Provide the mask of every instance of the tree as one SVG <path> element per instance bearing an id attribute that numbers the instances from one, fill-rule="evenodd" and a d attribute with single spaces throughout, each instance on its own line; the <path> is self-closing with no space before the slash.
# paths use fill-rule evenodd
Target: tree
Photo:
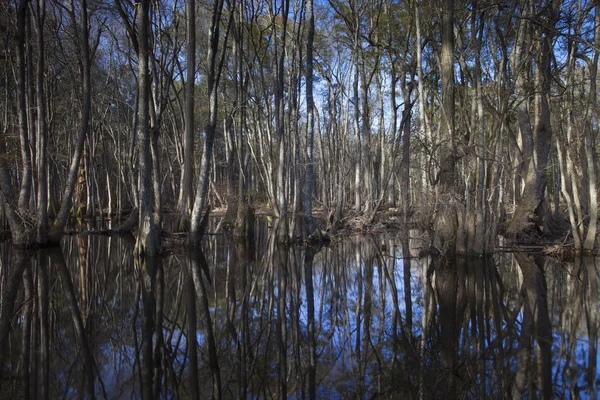
<path id="1" fill-rule="evenodd" d="M 315 25 L 313 5 L 313 0 L 307 0 L 307 7 L 308 31 L 307 43 L 306 62 L 306 94 L 307 116 L 307 135 L 306 158 L 306 182 L 304 207 L 306 222 L 306 235 L 310 235 L 313 231 L 312 200 L 314 181 L 314 136 L 315 124 L 313 90 L 313 50 Z"/>
<path id="2" fill-rule="evenodd" d="M 196 193 L 194 204 L 191 216 L 191 226 L 189 240 L 190 246 L 198 246 L 201 239 L 201 214 L 206 204 L 207 195 L 210 178 L 210 165 L 217 124 L 218 110 L 218 89 L 224 62 L 225 52 L 232 21 L 232 18 L 229 18 L 221 53 L 219 51 L 221 20 L 224 4 L 224 0 L 217 0 L 213 3 L 210 27 L 208 32 L 207 71 L 208 105 L 208 118 L 205 128 L 205 139 L 200 171 L 198 175 Z M 236 3 L 229 3 L 230 11 L 233 11 L 232 7 Z"/>
<path id="3" fill-rule="evenodd" d="M 196 23 L 195 0 L 187 0 L 186 4 L 187 16 L 187 64 L 186 68 L 187 76 L 185 90 L 185 131 L 183 147 L 184 147 L 184 157 L 183 176 L 180 190 L 179 205 L 179 212 L 182 218 L 188 213 L 192 205 L 193 184 L 193 165 L 194 143 L 195 115 L 194 111 L 195 103 L 195 89 L 196 55 Z"/>
<path id="4" fill-rule="evenodd" d="M 551 28 L 556 18 L 548 4 L 541 4 L 541 10 L 547 15 L 547 24 L 534 30 L 537 54 L 535 61 L 538 70 L 535 78 L 536 96 L 536 108 L 533 135 L 533 158 L 527 159 L 527 172 L 524 190 L 508 228 L 508 233 L 523 238 L 532 234 L 539 234 L 549 236 L 563 234 L 562 229 L 552 217 L 545 196 L 547 181 L 547 167 L 550 155 L 552 138 L 551 114 L 549 97 L 552 78 L 551 69 L 551 61 L 553 57 Z"/>
<path id="5" fill-rule="evenodd" d="M 443 144 L 441 146 L 441 166 L 437 176 L 436 201 L 436 214 L 434 218 L 434 228 L 433 247 L 444 253 L 452 253 L 456 251 L 458 227 L 458 182 L 456 174 L 457 150 L 458 143 L 455 134 L 454 60 L 454 0 L 443 0 L 441 12 L 441 47 L 440 64 L 442 107 L 441 127 Z"/>
<path id="6" fill-rule="evenodd" d="M 138 5 L 138 23 L 137 21 L 139 46 L 138 61 L 138 86 L 139 108 L 138 115 L 139 125 L 138 139 L 140 147 L 139 168 L 140 175 L 139 194 L 139 226 L 136 247 L 136 253 L 141 255 L 154 256 L 160 252 L 160 244 L 153 216 L 153 206 L 152 199 L 153 188 L 151 184 L 152 166 L 152 159 L 150 145 L 150 93 L 149 49 L 150 27 L 149 15 L 150 11 L 150 0 L 142 0 Z"/>

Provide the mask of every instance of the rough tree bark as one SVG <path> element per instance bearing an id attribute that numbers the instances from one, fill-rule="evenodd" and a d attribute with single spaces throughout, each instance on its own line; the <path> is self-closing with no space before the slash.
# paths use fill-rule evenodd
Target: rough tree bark
<path id="1" fill-rule="evenodd" d="M 78 137 L 71 162 L 67 179 L 63 194 L 61 206 L 52 227 L 49 239 L 51 242 L 58 243 L 68 219 L 69 213 L 73 203 L 73 196 L 75 189 L 79 168 L 83 168 L 80 162 L 84 148 L 86 137 L 90 129 L 91 115 L 91 60 L 89 40 L 89 26 L 88 19 L 87 0 L 81 0 L 80 52 L 79 59 L 81 64 L 82 84 L 82 106 Z"/>
<path id="2" fill-rule="evenodd" d="M 192 187 L 193 175 L 193 159 L 194 141 L 193 134 L 195 125 L 194 120 L 194 111 L 195 101 L 194 97 L 196 60 L 195 59 L 196 55 L 195 0 L 187 0 L 186 4 L 187 6 L 187 77 L 185 88 L 185 116 L 184 151 L 184 160 L 182 185 L 180 189 L 179 208 L 180 217 L 183 219 L 191 209 L 193 200 L 192 197 L 193 191 Z"/>
<path id="3" fill-rule="evenodd" d="M 138 61 L 139 127 L 138 137 L 140 146 L 139 165 L 140 180 L 139 191 L 139 224 L 138 235 L 135 250 L 138 255 L 157 256 L 160 249 L 159 239 L 156 234 L 153 215 L 153 201 L 151 181 L 152 163 L 150 146 L 151 134 L 149 120 L 150 94 L 149 51 L 149 27 L 150 0 L 142 0 L 138 3 L 138 30 L 139 52 Z"/>
<path id="4" fill-rule="evenodd" d="M 27 16 L 29 4 L 29 0 L 21 0 L 19 3 L 17 17 L 17 25 L 18 31 L 17 40 L 18 76 L 17 89 L 19 116 L 19 131 L 21 148 L 22 164 L 22 178 L 19 196 L 18 205 L 19 212 L 22 213 L 28 209 L 32 186 L 32 164 L 29 140 L 26 94 L 26 72 L 25 45 Z M 31 71 L 32 65 L 28 65 Z"/>
<path id="5" fill-rule="evenodd" d="M 441 58 L 442 112 L 441 127 L 443 143 L 440 151 L 441 164 L 437 183 L 436 208 L 434 218 L 434 230 L 433 245 L 439 252 L 451 254 L 456 251 L 456 241 L 458 227 L 457 214 L 457 198 L 456 193 L 458 189 L 456 175 L 457 146 L 454 125 L 454 114 L 455 110 L 454 97 L 454 0 L 444 0 L 442 7 L 441 41 Z"/>
<path id="6" fill-rule="evenodd" d="M 195 200 L 191 216 L 191 226 L 189 238 L 189 245 L 192 247 L 199 246 L 201 238 L 200 229 L 201 215 L 202 211 L 206 204 L 208 189 L 210 178 L 210 165 L 216 129 L 218 110 L 218 95 L 217 90 L 223 66 L 224 54 L 218 59 L 218 53 L 219 47 L 221 18 L 224 2 L 223 0 L 216 0 L 213 4 L 210 29 L 208 33 L 208 48 L 207 55 L 208 69 L 206 78 L 208 89 L 208 119 L 205 129 L 205 136 L 204 149 L 200 169 L 200 173 L 198 174 Z M 229 18 L 229 22 L 223 45 L 223 52 L 225 51 L 227 41 L 231 26 L 232 18 Z"/>
<path id="7" fill-rule="evenodd" d="M 290 0 L 284 0 L 282 6 L 282 26 L 279 39 L 275 44 L 276 73 L 277 81 L 275 89 L 275 118 L 276 140 L 276 152 L 278 159 L 276 177 L 277 184 L 276 191 L 276 197 L 277 201 L 276 214 L 279 219 L 278 226 L 280 241 L 288 241 L 287 198 L 285 188 L 286 160 L 284 148 L 285 123 L 284 94 L 284 65 L 286 57 L 286 48 L 287 26 Z M 278 14 L 273 11 L 273 19 Z"/>
<path id="8" fill-rule="evenodd" d="M 311 235 L 313 229 L 312 202 L 312 196 L 314 181 L 314 157 L 313 150 L 315 123 L 313 91 L 313 48 L 315 24 L 313 5 L 313 0 L 307 0 L 307 7 L 308 29 L 307 37 L 306 82 L 307 127 L 306 162 L 306 181 L 304 205 L 305 217 L 305 236 Z"/>
<path id="9" fill-rule="evenodd" d="M 45 61 L 44 36 L 45 4 L 45 0 L 37 0 L 36 5 L 36 21 L 38 53 L 37 78 L 37 102 L 38 110 L 37 114 L 38 118 L 37 125 L 38 129 L 37 140 L 37 179 L 38 183 L 37 188 L 37 242 L 44 245 L 47 241 L 48 227 L 48 192 L 47 169 L 47 135 L 46 112 L 46 102 L 44 96 L 44 81 L 45 69 L 44 65 Z"/>
<path id="10" fill-rule="evenodd" d="M 546 169 L 551 149 L 552 135 L 551 119 L 549 101 L 551 78 L 552 39 L 549 28 L 539 28 L 543 30 L 539 35 L 536 84 L 538 94 L 534 133 L 534 158 L 529 160 L 527 176 L 524 192 L 517 205 L 513 218 L 509 223 L 507 231 L 509 235 L 519 239 L 528 240 L 540 236 L 550 237 L 558 233 L 562 233 L 549 212 L 549 207 L 545 198 L 547 179 Z"/>

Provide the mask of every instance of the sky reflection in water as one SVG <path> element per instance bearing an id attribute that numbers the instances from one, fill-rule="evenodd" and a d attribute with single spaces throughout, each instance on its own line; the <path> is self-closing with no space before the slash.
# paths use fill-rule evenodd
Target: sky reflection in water
<path id="1" fill-rule="evenodd" d="M 205 266 L 202 257 L 174 254 L 149 263 L 132 258 L 133 243 L 122 238 L 90 236 L 65 238 L 61 251 L 22 254 L 2 243 L 1 253 L 0 398 L 66 397 L 137 398 L 147 395 L 164 398 L 210 398 L 308 398 L 311 391 L 319 398 L 496 398 L 552 395 L 557 398 L 598 398 L 598 269 L 594 258 L 582 258 L 566 264 L 530 255 L 499 254 L 493 260 L 473 259 L 447 261 L 404 257 L 409 244 L 400 237 L 389 236 L 350 238 L 320 250 L 278 249 L 273 236 L 260 225 L 250 247 L 225 236 L 210 236 L 204 243 Z M 195 340 L 188 340 L 188 332 L 195 331 Z"/>

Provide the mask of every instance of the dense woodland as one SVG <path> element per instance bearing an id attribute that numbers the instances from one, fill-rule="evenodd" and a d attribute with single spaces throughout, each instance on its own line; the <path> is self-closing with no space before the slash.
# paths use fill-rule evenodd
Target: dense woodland
<path id="1" fill-rule="evenodd" d="M 248 214 L 259 207 L 273 212 L 282 239 L 314 232 L 313 209 L 327 216 L 318 226 L 335 228 L 356 217 L 367 227 L 385 210 L 393 210 L 405 221 L 418 221 L 431 232 L 432 248 L 443 253 L 487 253 L 495 250 L 498 233 L 521 242 L 558 238 L 578 250 L 593 251 L 597 229 L 597 73 L 600 50 L 600 1 L 460 0 L 364 0 L 213 0 L 11 0 L 0 4 L 0 132 L 0 199 L 14 245 L 30 246 L 57 243 L 72 216 L 133 215 L 117 231 L 137 230 L 137 254 L 159 255 L 164 230 L 187 229 L 191 246 L 198 245 L 203 232 L 202 215 L 209 205 L 222 208 L 235 233 L 245 235 Z M 177 222 L 167 227 L 165 216 L 175 215 Z"/>

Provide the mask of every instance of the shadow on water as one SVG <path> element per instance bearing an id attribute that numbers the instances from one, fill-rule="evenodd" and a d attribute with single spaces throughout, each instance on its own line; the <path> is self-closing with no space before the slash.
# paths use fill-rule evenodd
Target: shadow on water
<path id="1" fill-rule="evenodd" d="M 326 248 L 278 247 L 276 238 L 264 224 L 257 224 L 252 241 L 240 241 L 225 235 L 209 236 L 201 251 L 155 259 L 134 259 L 132 242 L 118 237 L 80 236 L 66 238 L 61 249 L 25 253 L 2 243 L 0 250 L 0 398 L 299 398 L 568 398 L 598 398 L 598 261 L 589 257 L 566 263 L 527 254 L 501 254 L 492 259 L 419 259 L 410 257 L 409 237 L 351 237 Z"/>

